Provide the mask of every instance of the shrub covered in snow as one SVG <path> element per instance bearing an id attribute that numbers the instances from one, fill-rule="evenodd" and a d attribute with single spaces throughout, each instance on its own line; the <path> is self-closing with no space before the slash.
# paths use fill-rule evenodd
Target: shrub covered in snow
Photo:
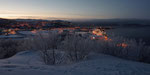
<path id="1" fill-rule="evenodd" d="M 85 59 L 89 53 L 92 49 L 92 40 L 88 39 L 86 39 L 78 35 L 70 35 L 72 36 L 67 36 L 63 42 L 62 48 L 65 52 L 66 53 L 68 58 L 72 61 L 77 61 Z"/>
<path id="2" fill-rule="evenodd" d="M 29 40 L 26 42 L 24 43 L 31 43 L 29 44 L 28 44 L 30 49 L 35 50 L 39 50 L 41 53 L 41 57 L 43 61 L 47 64 L 51 65 L 55 64 L 66 63 L 77 61 L 85 59 L 94 46 L 92 46 L 92 41 L 94 41 L 90 39 L 86 39 L 78 35 L 70 35 L 63 37 L 61 35 L 54 33 L 49 33 L 45 38 L 44 35 L 40 34 L 34 38 L 30 38 L 33 40 Z"/>
<path id="3" fill-rule="evenodd" d="M 40 34 L 34 38 L 31 39 L 33 40 L 31 40 L 34 45 L 30 44 L 33 46 L 29 48 L 31 48 L 37 50 L 39 50 L 41 53 L 41 57 L 43 61 L 47 64 L 56 64 L 57 59 L 55 58 L 57 58 L 56 55 L 56 50 L 58 45 L 60 41 L 60 38 L 58 37 L 59 35 L 58 34 L 50 33 L 46 36 L 45 36 L 42 34 Z"/>
<path id="4" fill-rule="evenodd" d="M 94 43 L 98 45 L 95 45 L 95 46 L 96 50 L 96 52 L 98 52 L 108 54 L 119 57 L 132 60 L 141 61 L 148 61 L 146 60 L 150 59 L 150 50 L 146 45 L 145 47 L 145 43 L 141 40 L 138 41 L 133 39 L 129 39 L 118 36 L 111 36 L 110 38 L 112 39 L 108 41 L 104 40 L 100 40 L 94 41 L 96 42 Z"/>
<path id="5" fill-rule="evenodd" d="M 2 59 L 3 58 L 7 58 L 12 56 L 18 52 L 19 50 L 20 52 L 19 48 L 21 43 L 21 41 L 17 40 L 12 40 L 2 39 L 4 40 L 0 40 L 0 58 Z"/>
<path id="6" fill-rule="evenodd" d="M 74 62 L 82 60 L 86 58 L 91 51 L 94 52 L 104 53 L 107 54 L 123 58 L 133 60 L 145 62 L 150 62 L 149 60 L 150 58 L 150 48 L 146 46 L 145 47 L 145 43 L 141 41 L 137 41 L 133 39 L 129 39 L 117 36 L 109 36 L 110 40 L 98 39 L 100 40 L 92 40 L 88 38 L 85 38 L 81 36 L 75 34 L 69 35 L 64 35 L 66 36 L 62 38 L 61 35 L 54 33 L 50 33 L 45 37 L 44 35 L 40 34 L 34 38 L 30 39 L 30 42 L 24 42 L 31 46 L 27 46 L 33 50 L 40 50 L 41 52 L 41 56 L 43 60 L 46 64 L 57 64 L 61 62 L 68 61 Z"/>

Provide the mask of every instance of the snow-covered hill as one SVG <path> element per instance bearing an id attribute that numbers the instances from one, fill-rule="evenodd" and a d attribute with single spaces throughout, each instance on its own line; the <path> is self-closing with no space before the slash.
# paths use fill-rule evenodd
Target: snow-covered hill
<path id="1" fill-rule="evenodd" d="M 71 65 L 63 65 L 51 66 L 45 65 L 43 62 L 42 63 L 38 54 L 38 52 L 32 51 L 23 51 L 10 58 L 6 59 L 0 60 L 0 75 L 150 75 L 150 64 L 141 63 L 132 61 L 125 60 L 118 58 L 106 55 L 100 54 L 91 54 L 89 60 L 82 61 Z"/>

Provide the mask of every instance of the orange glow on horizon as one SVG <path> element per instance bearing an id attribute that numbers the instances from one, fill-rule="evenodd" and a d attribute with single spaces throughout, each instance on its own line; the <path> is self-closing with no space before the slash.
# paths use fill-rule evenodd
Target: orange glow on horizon
<path id="1" fill-rule="evenodd" d="M 97 18 L 89 16 L 83 16 L 75 15 L 77 16 L 71 15 L 64 14 L 66 15 L 59 13 L 55 13 L 43 14 L 45 13 L 41 14 L 34 13 L 28 14 L 30 13 L 26 14 L 10 13 L 6 14 L 8 13 L 4 14 L 6 13 L 2 14 L 0 14 L 0 18 L 13 19 L 41 19 L 54 20 L 59 20 L 57 19 L 63 20 L 67 20 L 78 19 L 82 20 L 91 19 L 95 18 L 93 19 L 99 19 L 101 18 Z"/>

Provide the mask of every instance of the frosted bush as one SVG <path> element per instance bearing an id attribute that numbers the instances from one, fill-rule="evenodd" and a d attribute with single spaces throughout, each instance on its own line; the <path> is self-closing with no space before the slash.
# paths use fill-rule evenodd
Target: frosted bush
<path id="1" fill-rule="evenodd" d="M 52 64 L 56 64 L 57 59 L 55 58 L 57 58 L 56 55 L 56 50 L 58 45 L 60 41 L 59 36 L 58 38 L 59 35 L 58 34 L 50 33 L 46 36 L 42 34 L 40 34 L 34 38 L 32 38 L 32 43 L 33 41 L 34 45 L 33 44 L 31 48 L 33 48 L 35 50 L 39 50 L 41 53 L 41 57 L 44 62 L 49 65 Z"/>
<path id="2" fill-rule="evenodd" d="M 2 39 L 4 40 L 0 40 L 0 59 L 5 58 L 6 58 L 10 57 L 14 55 L 21 50 L 19 50 L 19 49 L 21 42 L 18 40 L 14 40 Z"/>
<path id="3" fill-rule="evenodd" d="M 111 38 L 111 41 L 99 40 L 94 43 L 99 44 L 96 46 L 98 46 L 96 50 L 97 51 L 101 53 L 109 54 L 115 56 L 123 58 L 132 60 L 143 61 L 148 60 L 150 55 L 148 54 L 150 54 L 150 50 L 149 49 L 142 40 L 137 41 L 134 39 L 129 39 L 118 36 L 113 36 L 115 35 L 108 37 Z"/>
<path id="4" fill-rule="evenodd" d="M 62 47 L 67 54 L 67 57 L 72 61 L 77 61 L 85 59 L 89 53 L 92 49 L 92 41 L 90 39 L 86 39 L 77 35 L 73 35 L 66 37 L 66 38 L 63 43 L 63 46 Z"/>

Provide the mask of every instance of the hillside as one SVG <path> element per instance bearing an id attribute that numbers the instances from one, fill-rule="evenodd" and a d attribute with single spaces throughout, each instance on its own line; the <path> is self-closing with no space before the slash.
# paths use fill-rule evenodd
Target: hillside
<path id="1" fill-rule="evenodd" d="M 6 59 L 0 60 L 0 74 L 3 75 L 150 75 L 150 64 L 148 64 L 136 62 L 125 60 L 110 56 L 101 54 L 92 54 L 90 55 L 88 60 L 83 61 L 76 63 L 68 65 L 60 65 L 52 66 L 44 65 L 44 63 L 42 63 L 38 55 L 38 52 L 32 51 L 23 51 L 25 52 L 21 52 L 10 58 Z"/>

